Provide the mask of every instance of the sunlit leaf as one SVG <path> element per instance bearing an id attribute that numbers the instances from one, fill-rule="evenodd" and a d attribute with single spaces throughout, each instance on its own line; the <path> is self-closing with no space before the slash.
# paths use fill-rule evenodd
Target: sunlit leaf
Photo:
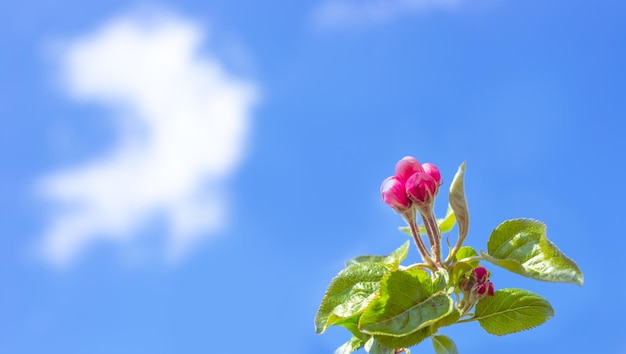
<path id="1" fill-rule="evenodd" d="M 454 324 L 460 319 L 460 312 L 455 307 L 451 312 L 431 325 L 407 335 L 399 337 L 378 335 L 375 336 L 380 343 L 391 348 L 406 348 L 411 347 L 421 342 L 430 336 L 434 335 L 438 330 L 440 328 Z"/>
<path id="2" fill-rule="evenodd" d="M 546 238 L 546 227 L 542 222 L 530 219 L 513 219 L 501 223 L 491 234 L 487 246 L 487 253 L 481 252 L 482 257 L 488 261 L 518 274 L 540 280 L 555 282 L 565 282 L 583 285 L 583 274 L 574 261 L 566 256 L 552 243 Z"/>
<path id="3" fill-rule="evenodd" d="M 446 293 L 432 293 L 432 282 L 429 275 L 424 270 L 416 268 L 404 271 L 394 271 L 385 276 L 381 283 L 380 292 L 363 313 L 359 322 L 359 329 L 363 332 L 374 335 L 395 336 L 399 337 L 412 333 L 429 325 L 451 312 L 453 308 L 453 301 Z"/>
<path id="4" fill-rule="evenodd" d="M 481 327 L 491 334 L 498 335 L 504 335 L 530 329 L 542 324 L 554 315 L 553 309 L 547 300 L 540 296 L 531 292 L 521 289 L 514 289 L 502 289 L 495 292 L 494 296 L 488 296 L 483 298 L 477 303 L 473 319 L 477 319 Z"/>
<path id="5" fill-rule="evenodd" d="M 456 308 L 454 308 L 451 312 L 442 318 L 437 321 L 432 327 L 433 330 L 432 333 L 436 333 L 436 332 L 439 328 L 449 326 L 454 324 L 459 320 L 461 316 L 461 312 Z"/>
<path id="6" fill-rule="evenodd" d="M 455 260 L 460 260 L 471 257 L 477 256 L 478 254 L 476 250 L 470 246 L 462 246 L 458 251 L 455 256 Z"/>
<path id="7" fill-rule="evenodd" d="M 418 344 L 423 341 L 431 335 L 431 331 L 430 326 L 401 337 L 391 336 L 378 335 L 374 336 L 377 340 L 380 343 L 386 347 L 393 348 L 406 348 L 411 347 Z"/>
<path id="8" fill-rule="evenodd" d="M 478 255 L 477 251 L 473 248 L 469 246 L 462 246 L 458 251 L 455 256 L 455 260 L 458 261 L 471 257 L 478 256 Z M 468 263 L 475 267 L 479 265 L 479 261 L 469 261 Z"/>
<path id="9" fill-rule="evenodd" d="M 380 282 L 384 275 L 389 272 L 388 267 L 381 263 L 366 262 L 362 263 L 355 263 L 350 265 L 339 273 L 331 282 L 328 288 L 316 315 L 315 322 L 316 333 L 323 333 L 329 326 L 341 321 L 351 318 L 360 313 L 367 307 L 378 291 L 380 287 Z"/>
<path id="10" fill-rule="evenodd" d="M 347 266 L 355 263 L 374 262 L 382 263 L 387 264 L 391 266 L 393 270 L 397 269 L 400 262 L 404 260 L 408 254 L 409 249 L 410 245 L 410 241 L 406 241 L 404 244 L 390 254 L 385 256 L 373 255 L 367 255 L 359 256 L 346 262 Z"/>

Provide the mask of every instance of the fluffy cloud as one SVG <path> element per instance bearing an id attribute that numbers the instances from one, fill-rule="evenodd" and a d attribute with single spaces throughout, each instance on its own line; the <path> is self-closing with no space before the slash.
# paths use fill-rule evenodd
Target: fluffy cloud
<path id="1" fill-rule="evenodd" d="M 402 15 L 407 14 L 441 8 L 453 8 L 460 0 L 326 0 L 321 6 L 317 8 L 314 14 L 314 24 L 320 28 L 350 27 L 357 26 L 363 26 L 388 21 L 396 18 Z"/>
<path id="2" fill-rule="evenodd" d="M 66 264 L 97 239 L 123 241 L 135 237 L 142 226 L 156 217 L 164 217 L 168 227 L 166 253 L 170 259 L 179 259 L 201 238 L 221 229 L 225 220 L 225 198 L 222 187 L 242 161 L 251 112 L 256 97 L 254 85 L 234 77 L 225 70 L 215 56 L 199 51 L 204 35 L 203 28 L 190 20 L 161 14 L 148 16 L 132 15 L 121 17 L 107 23 L 95 32 L 66 43 L 60 53 L 61 78 L 69 96 L 80 102 L 87 101 L 99 103 L 110 112 L 119 134 L 118 139 L 107 153 L 81 165 L 47 174 L 39 181 L 37 188 L 54 207 L 40 248 L 47 259 L 57 264 Z"/>

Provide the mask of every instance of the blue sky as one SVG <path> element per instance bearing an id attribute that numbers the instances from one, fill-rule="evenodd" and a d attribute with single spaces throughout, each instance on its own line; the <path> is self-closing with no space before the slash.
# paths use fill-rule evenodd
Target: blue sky
<path id="1" fill-rule="evenodd" d="M 461 353 L 589 353 L 626 353 L 623 335 L 621 248 L 626 247 L 621 228 L 626 168 L 623 159 L 626 109 L 625 3 L 618 1 L 558 1 L 372 0 L 266 1 L 92 2 L 27 0 L 0 4 L 0 353 L 213 353 L 239 351 L 258 353 L 331 353 L 348 338 L 348 332 L 333 328 L 321 336 L 314 335 L 313 318 L 328 283 L 347 259 L 363 253 L 386 254 L 404 242 L 400 218 L 380 201 L 379 185 L 403 155 L 439 165 L 446 190 L 459 163 L 467 161 L 466 189 L 472 218 L 467 244 L 484 249 L 489 232 L 506 218 L 529 217 L 547 222 L 549 238 L 579 264 L 585 276 L 585 286 L 535 282 L 490 267 L 496 288 L 523 287 L 549 298 L 557 315 L 537 329 L 504 337 L 489 336 L 474 322 L 442 330 L 456 341 Z M 437 212 L 446 212 L 444 192 L 437 202 Z M 433 353 L 430 345 L 420 345 L 413 352 Z M 414 249 L 407 261 L 418 261 Z"/>

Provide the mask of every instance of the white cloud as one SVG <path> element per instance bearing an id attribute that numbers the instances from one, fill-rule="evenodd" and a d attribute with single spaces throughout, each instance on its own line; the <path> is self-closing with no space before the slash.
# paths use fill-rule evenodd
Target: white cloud
<path id="1" fill-rule="evenodd" d="M 107 154 L 72 168 L 51 173 L 40 180 L 36 187 L 56 207 L 40 246 L 46 258 L 57 264 L 66 264 L 97 239 L 122 241 L 132 239 L 145 224 L 156 217 L 164 217 L 168 226 L 166 255 L 171 259 L 179 259 L 201 238 L 220 229 L 224 224 L 226 201 L 221 188 L 241 162 L 249 126 L 250 112 L 255 100 L 255 86 L 229 75 L 214 55 L 199 52 L 204 33 L 202 28 L 194 22 L 173 16 L 152 14 L 147 16 L 133 15 L 124 16 L 107 23 L 97 31 L 67 43 L 60 52 L 61 77 L 69 95 L 79 101 L 97 102 L 110 110 L 120 137 Z"/>
<path id="2" fill-rule="evenodd" d="M 318 7 L 314 13 L 314 24 L 320 28 L 327 28 L 365 26 L 392 20 L 403 15 L 441 8 L 446 9 L 454 8 L 458 4 L 459 0 L 327 0 Z"/>

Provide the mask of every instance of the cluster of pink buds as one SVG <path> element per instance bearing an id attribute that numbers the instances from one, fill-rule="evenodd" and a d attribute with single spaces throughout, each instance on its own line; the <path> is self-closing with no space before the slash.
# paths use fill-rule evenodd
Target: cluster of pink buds
<path id="1" fill-rule="evenodd" d="M 477 301 L 486 296 L 494 296 L 494 284 L 489 280 L 490 274 L 486 268 L 480 266 L 476 268 L 463 279 L 459 282 L 459 287 L 464 295 L 464 300 L 469 307 L 473 306 Z"/>
<path id="2" fill-rule="evenodd" d="M 384 180 L 381 186 L 381 193 L 383 202 L 391 207 L 405 219 L 410 227 L 413 238 L 423 259 L 428 265 L 436 267 L 441 266 L 441 254 L 440 249 L 441 235 L 433 211 L 434 200 L 442 183 L 440 171 L 435 165 L 430 163 L 420 164 L 418 160 L 410 156 L 401 159 L 396 165 L 394 175 Z M 431 247 L 429 251 L 421 239 L 416 217 L 416 210 L 418 210 L 423 219 Z"/>
<path id="3" fill-rule="evenodd" d="M 410 156 L 402 158 L 396 165 L 395 175 L 384 180 L 381 186 L 381 192 L 383 201 L 397 212 L 401 214 L 412 207 L 413 204 L 420 206 L 432 204 L 442 182 L 439 170 L 435 165 L 430 163 L 420 164 L 418 160 Z"/>

